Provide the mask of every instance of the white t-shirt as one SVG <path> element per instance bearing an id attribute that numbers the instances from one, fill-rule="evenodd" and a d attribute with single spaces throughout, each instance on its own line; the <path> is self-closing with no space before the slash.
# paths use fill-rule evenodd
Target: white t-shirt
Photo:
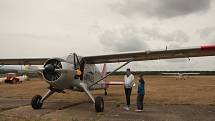
<path id="1" fill-rule="evenodd" d="M 128 75 L 130 76 L 125 75 L 124 77 L 125 87 L 127 88 L 131 88 L 133 86 L 134 82 L 134 75 L 132 74 Z"/>

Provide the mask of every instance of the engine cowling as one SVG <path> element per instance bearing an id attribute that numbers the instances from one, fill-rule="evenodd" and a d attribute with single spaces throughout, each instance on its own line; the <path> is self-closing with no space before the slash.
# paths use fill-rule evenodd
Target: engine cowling
<path id="1" fill-rule="evenodd" d="M 74 65 L 70 63 L 69 63 L 62 59 L 55 58 L 47 61 L 44 65 L 43 76 L 50 85 L 58 89 L 62 89 L 71 88 L 72 85 L 74 85 L 73 82 L 75 74 Z"/>
<path id="2" fill-rule="evenodd" d="M 56 59 L 51 59 L 47 61 L 44 66 L 43 75 L 46 80 L 50 82 L 53 82 L 60 78 L 60 76 L 63 75 L 59 72 L 55 71 L 57 69 L 61 69 L 63 68 L 61 63 L 62 62 Z"/>

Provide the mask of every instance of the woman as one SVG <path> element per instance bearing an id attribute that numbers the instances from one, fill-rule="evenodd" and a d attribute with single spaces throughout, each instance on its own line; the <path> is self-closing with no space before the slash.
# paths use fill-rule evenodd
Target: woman
<path id="1" fill-rule="evenodd" d="M 142 73 L 139 77 L 139 78 L 138 93 L 137 91 L 138 95 L 137 93 L 137 109 L 134 111 L 139 112 L 143 111 L 143 104 L 145 92 L 145 83 L 144 78 Z"/>
<path id="2" fill-rule="evenodd" d="M 130 98 L 132 91 L 132 87 L 134 83 L 134 75 L 132 74 L 130 69 L 128 68 L 126 71 L 126 75 L 124 76 L 125 88 L 124 87 L 126 99 L 127 105 L 127 106 L 123 108 L 128 111 L 130 110 Z"/>

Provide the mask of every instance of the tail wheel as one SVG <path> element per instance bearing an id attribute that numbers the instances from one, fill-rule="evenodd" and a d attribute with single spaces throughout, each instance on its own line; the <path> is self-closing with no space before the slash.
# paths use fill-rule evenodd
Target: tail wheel
<path id="1" fill-rule="evenodd" d="M 37 95 L 33 97 L 31 103 L 32 108 L 35 109 L 41 109 L 41 108 L 43 104 L 43 103 L 40 102 L 42 98 L 42 96 L 38 95 Z"/>
<path id="2" fill-rule="evenodd" d="M 95 103 L 95 108 L 96 112 L 103 112 L 104 110 L 104 101 L 102 97 L 98 96 L 97 98 L 96 96 Z"/>

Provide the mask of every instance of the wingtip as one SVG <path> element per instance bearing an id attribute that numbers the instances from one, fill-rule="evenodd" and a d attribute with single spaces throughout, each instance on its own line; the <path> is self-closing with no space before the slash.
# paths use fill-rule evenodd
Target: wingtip
<path id="1" fill-rule="evenodd" d="M 201 46 L 201 49 L 204 50 L 215 50 L 215 45 L 205 45 Z"/>

